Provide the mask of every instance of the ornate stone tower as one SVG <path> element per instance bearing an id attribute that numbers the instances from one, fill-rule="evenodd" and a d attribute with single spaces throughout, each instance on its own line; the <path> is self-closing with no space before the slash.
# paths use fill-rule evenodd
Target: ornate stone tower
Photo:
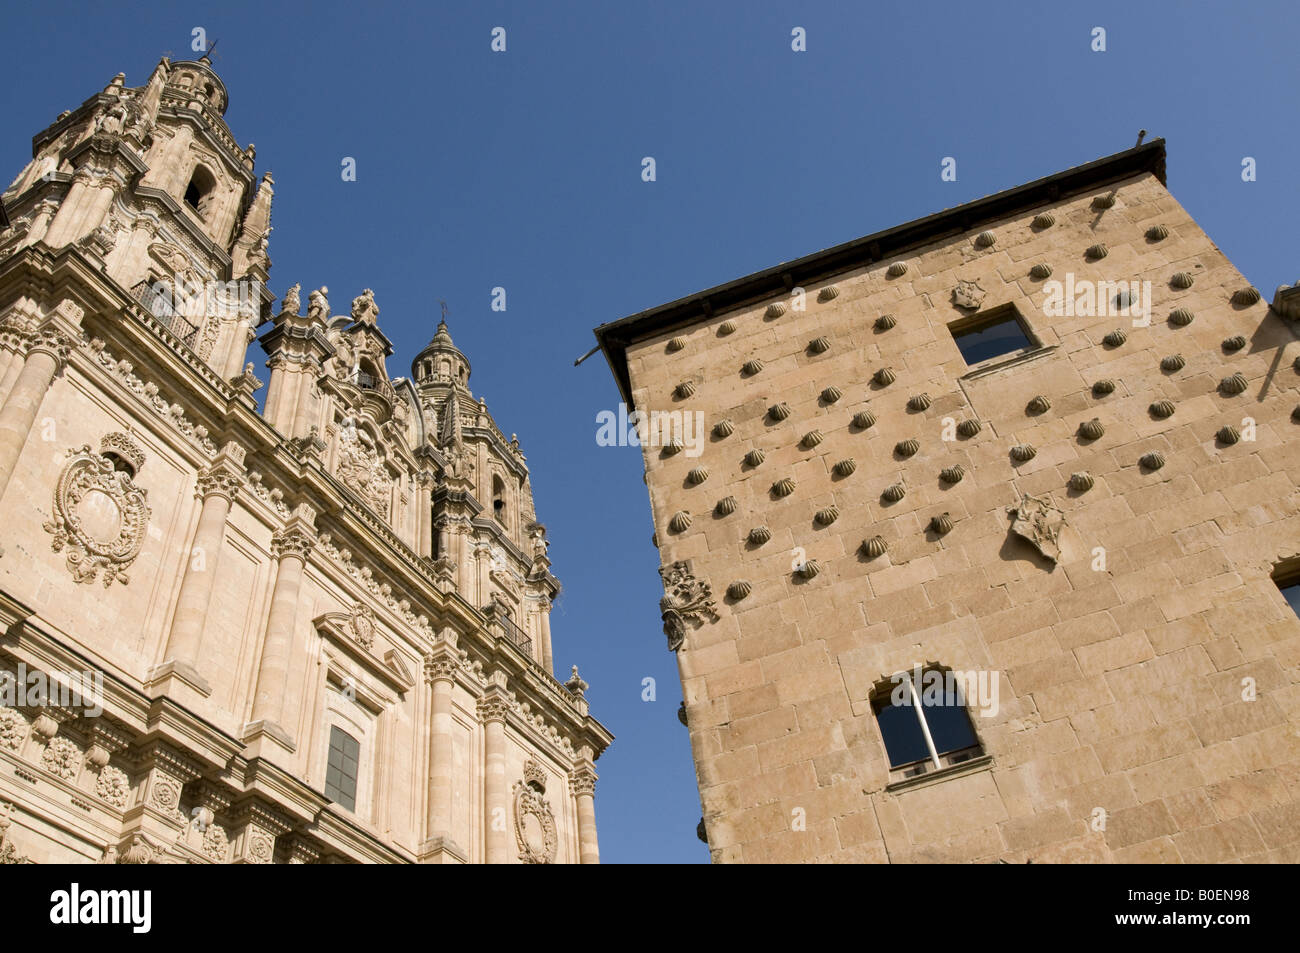
<path id="1" fill-rule="evenodd" d="M 703 829 L 715 861 L 1295 862 L 1300 841 L 1300 670 L 1300 406 L 1300 286 L 1279 288 L 1271 308 L 1165 188 L 1165 144 L 1160 140 L 808 256 L 600 327 L 596 332 L 625 399 L 650 421 L 643 452 L 664 587 L 662 619 L 679 666 L 704 813 Z M 703 440 L 694 456 L 670 437 L 689 417 Z"/>
<path id="2" fill-rule="evenodd" d="M 613 739 L 590 713 L 582 678 L 554 679 L 548 611 L 560 585 L 551 574 L 523 455 L 468 390 L 469 367 L 443 326 L 416 363 L 416 381 L 388 376 L 394 346 L 378 325 L 379 307 L 368 288 L 335 317 L 324 287 L 303 298 L 295 284 L 276 309 L 267 286 L 272 177 L 254 177 L 254 147 L 239 148 L 225 124 L 226 88 L 206 60 L 159 64 L 143 87 L 127 88 L 123 76 L 33 139 L 33 160 L 4 194 L 0 242 L 0 612 L 0 853 L 39 861 L 216 862 L 596 862 L 593 762 Z M 270 374 L 263 414 L 248 346 L 259 327 Z M 33 674 L 49 692 L 14 693 Z"/>

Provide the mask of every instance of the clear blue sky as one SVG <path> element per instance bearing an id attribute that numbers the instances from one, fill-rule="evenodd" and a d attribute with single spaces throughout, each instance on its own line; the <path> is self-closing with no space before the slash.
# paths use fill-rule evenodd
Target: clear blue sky
<path id="1" fill-rule="evenodd" d="M 232 95 L 227 119 L 238 141 L 258 144 L 258 168 L 275 174 L 272 289 L 328 284 L 337 310 L 366 286 L 375 289 L 381 325 L 398 347 L 390 370 L 400 375 L 437 324 L 439 298 L 448 300 L 453 336 L 475 367 L 471 383 L 506 433 L 517 432 L 532 469 L 538 515 L 551 529 L 553 566 L 566 587 L 552 615 L 557 668 L 580 662 L 594 711 L 619 737 L 598 764 L 597 815 L 606 862 L 707 862 L 694 831 L 700 812 L 686 729 L 674 717 L 681 691 L 658 617 L 658 563 L 638 449 L 597 447 L 595 414 L 618 406 L 617 388 L 600 355 L 575 369 L 596 325 L 793 258 L 1130 147 L 1140 127 L 1167 139 L 1169 188 L 1235 264 L 1266 294 L 1300 278 L 1297 7 L 1293 0 L 1252 3 L 834 3 L 546 2 L 428 4 L 22 4 L 7 9 L 0 168 L 6 184 L 30 156 L 30 136 L 124 71 L 129 85 L 142 85 L 161 54 L 188 60 L 193 27 L 219 40 L 214 63 Z M 1258 181 L 1241 182 L 1242 157 L 1257 158 Z M 1107 29 L 1107 52 L 1090 51 L 1092 27 Z M 489 310 L 494 286 L 507 288 L 507 312 Z M 939 181 L 945 155 L 958 161 L 957 182 Z M 490 51 L 491 29 L 506 28 L 507 52 Z M 807 30 L 807 53 L 791 52 L 791 29 Z M 642 157 L 657 159 L 657 182 L 641 181 Z M 344 156 L 357 159 L 357 182 L 341 181 Z M 657 681 L 657 701 L 641 701 L 646 677 Z"/>

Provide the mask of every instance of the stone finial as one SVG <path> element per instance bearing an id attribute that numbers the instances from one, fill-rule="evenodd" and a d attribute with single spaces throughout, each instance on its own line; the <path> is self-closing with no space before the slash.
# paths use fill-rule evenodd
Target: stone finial
<path id="1" fill-rule="evenodd" d="M 571 677 L 564 683 L 566 688 L 573 694 L 579 697 L 585 697 L 585 692 L 589 686 L 587 682 L 580 677 L 578 666 L 576 664 L 571 667 Z"/>

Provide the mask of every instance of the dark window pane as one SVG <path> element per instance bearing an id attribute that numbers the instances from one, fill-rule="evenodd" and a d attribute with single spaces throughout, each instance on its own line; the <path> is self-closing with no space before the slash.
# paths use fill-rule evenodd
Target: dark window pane
<path id="1" fill-rule="evenodd" d="M 942 701 L 926 699 L 923 708 L 936 752 L 941 756 L 948 753 L 979 745 L 971 724 L 970 719 L 956 692 L 945 692 L 942 696 Z"/>
<path id="2" fill-rule="evenodd" d="M 892 769 L 918 761 L 929 759 L 929 752 L 913 706 L 887 704 L 877 711 L 877 717 Z"/>
<path id="3" fill-rule="evenodd" d="M 1300 582 L 1291 584 L 1280 587 L 1282 593 L 1293 611 L 1300 617 Z"/>
<path id="4" fill-rule="evenodd" d="M 1003 355 L 1013 353 L 1031 347 L 1032 343 L 1018 320 L 1011 317 L 967 330 L 953 331 L 953 336 L 966 363 L 972 365 Z"/>
<path id="5" fill-rule="evenodd" d="M 325 788 L 325 795 L 348 810 L 355 810 L 359 752 L 359 742 L 337 727 L 332 727 L 331 732 Z"/>

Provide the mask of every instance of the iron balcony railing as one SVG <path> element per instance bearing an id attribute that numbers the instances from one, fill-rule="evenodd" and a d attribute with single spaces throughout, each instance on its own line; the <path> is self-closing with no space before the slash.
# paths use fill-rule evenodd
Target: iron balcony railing
<path id="1" fill-rule="evenodd" d="M 179 339 L 187 347 L 194 351 L 197 345 L 199 327 L 174 311 L 171 294 L 165 287 L 147 282 L 141 282 L 133 289 L 136 300 L 157 320 Z"/>
<path id="2" fill-rule="evenodd" d="M 511 620 L 505 613 L 498 610 L 492 604 L 482 610 L 489 619 L 497 621 L 501 626 L 506 638 L 522 650 L 527 656 L 532 657 L 531 646 L 531 639 L 524 630 Z"/>

